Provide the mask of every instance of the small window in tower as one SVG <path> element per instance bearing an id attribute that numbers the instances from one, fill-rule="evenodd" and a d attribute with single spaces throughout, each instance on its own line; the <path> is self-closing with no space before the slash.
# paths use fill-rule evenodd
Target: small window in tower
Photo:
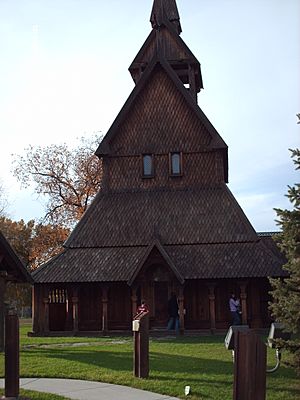
<path id="1" fill-rule="evenodd" d="M 169 171 L 171 176 L 181 176 L 182 174 L 182 153 L 180 152 L 172 152 L 171 154 L 170 152 L 169 165 Z"/>
<path id="2" fill-rule="evenodd" d="M 145 154 L 142 156 L 143 168 L 142 174 L 144 178 L 150 178 L 154 176 L 154 171 L 153 158 L 153 154 Z"/>

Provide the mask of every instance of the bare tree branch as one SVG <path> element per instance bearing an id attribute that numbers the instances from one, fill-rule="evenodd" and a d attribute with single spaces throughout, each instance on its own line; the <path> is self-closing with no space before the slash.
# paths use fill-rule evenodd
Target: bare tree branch
<path id="1" fill-rule="evenodd" d="M 44 221 L 50 221 L 70 226 L 77 222 L 90 203 L 93 198 L 101 187 L 102 177 L 102 162 L 93 154 L 100 141 L 100 137 L 95 135 L 90 138 L 79 138 L 79 145 L 74 149 L 70 149 L 66 144 L 34 147 L 30 145 L 25 151 L 25 155 L 15 155 L 13 173 L 23 187 L 33 186 L 34 190 L 37 194 L 46 196 L 47 200 Z"/>

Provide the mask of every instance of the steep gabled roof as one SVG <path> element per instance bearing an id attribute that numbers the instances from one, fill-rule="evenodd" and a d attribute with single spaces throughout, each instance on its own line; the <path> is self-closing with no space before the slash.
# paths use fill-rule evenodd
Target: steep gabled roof
<path id="1" fill-rule="evenodd" d="M 131 277 L 128 281 L 128 285 L 131 286 L 139 274 L 143 266 L 146 262 L 147 260 L 150 256 L 154 249 L 157 249 L 162 258 L 169 267 L 176 277 L 181 284 L 185 283 L 184 282 L 184 278 L 180 272 L 177 268 L 165 249 L 162 245 L 158 239 L 156 239 L 146 250 L 144 255 L 137 266 Z"/>
<path id="2" fill-rule="evenodd" d="M 9 280 L 19 282 L 19 283 L 24 282 L 33 282 L 31 276 L 24 265 L 8 242 L 0 230 L 0 271 L 7 272 Z"/>
<path id="3" fill-rule="evenodd" d="M 95 153 L 99 157 L 110 154 L 110 144 L 114 137 L 118 134 L 118 130 L 123 121 L 125 120 L 134 103 L 148 81 L 158 68 L 164 71 L 176 87 L 178 91 L 184 98 L 187 104 L 194 113 L 201 121 L 205 126 L 212 139 L 209 148 L 212 149 L 223 149 L 225 153 L 225 164 L 224 166 L 226 179 L 228 174 L 227 167 L 227 155 L 228 147 L 224 141 L 203 112 L 193 99 L 176 74 L 165 60 L 158 56 L 159 57 L 154 57 L 130 95 L 107 133 L 103 139 Z"/>
<path id="4" fill-rule="evenodd" d="M 200 80 L 200 88 L 204 88 L 203 87 L 202 79 L 200 69 L 200 64 L 199 62 L 190 49 L 186 44 L 182 38 L 176 33 L 171 25 L 167 20 L 162 25 L 161 29 L 158 33 L 156 30 L 152 30 L 134 59 L 129 68 L 130 73 L 142 63 L 145 63 L 145 58 L 145 54 L 151 47 L 155 47 L 156 52 L 152 54 L 157 56 L 158 52 L 162 53 L 163 50 L 157 48 L 157 35 L 163 35 L 163 29 L 166 28 L 174 41 L 178 47 L 182 52 L 186 54 L 186 59 L 177 61 L 186 61 L 188 60 L 190 64 L 194 64 L 199 66 Z"/>
<path id="5" fill-rule="evenodd" d="M 96 197 L 75 228 L 65 244 L 66 247 L 78 248 L 149 246 L 153 241 L 153 232 L 157 232 L 163 245 L 197 244 L 214 243 L 229 243 L 254 242 L 258 240 L 256 233 L 235 199 L 226 184 L 214 185 L 216 184 L 185 189 L 160 189 L 148 190 L 99 192 Z"/>

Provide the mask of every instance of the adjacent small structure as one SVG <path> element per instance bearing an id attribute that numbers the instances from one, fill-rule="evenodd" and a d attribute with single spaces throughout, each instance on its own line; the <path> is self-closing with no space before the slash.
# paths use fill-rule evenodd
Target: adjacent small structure
<path id="1" fill-rule="evenodd" d="M 28 282 L 33 283 L 32 279 L 26 268 L 20 260 L 0 230 L 0 351 L 3 351 L 5 342 L 5 398 L 10 399 L 17 399 L 19 394 L 19 323 L 16 311 L 9 311 L 7 315 L 5 315 L 5 306 L 4 302 L 5 294 L 5 286 L 8 281 L 20 283 Z M 4 333 L 4 324 L 5 326 L 5 336 Z"/>
<path id="2" fill-rule="evenodd" d="M 33 279 L 22 262 L 16 254 L 5 237 L 0 230 L 0 351 L 3 351 L 4 347 L 4 321 L 5 307 L 4 303 L 5 297 L 5 287 L 7 282 L 25 283 L 26 282 L 33 283 Z"/>

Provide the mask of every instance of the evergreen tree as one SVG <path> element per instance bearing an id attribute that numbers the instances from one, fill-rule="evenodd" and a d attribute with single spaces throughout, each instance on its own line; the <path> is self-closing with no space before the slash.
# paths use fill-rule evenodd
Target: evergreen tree
<path id="1" fill-rule="evenodd" d="M 288 186 L 288 191 L 287 196 L 294 207 L 290 210 L 275 209 L 278 217 L 278 224 L 281 228 L 280 234 L 276 235 L 275 240 L 286 257 L 287 261 L 283 268 L 287 271 L 288 276 L 284 279 L 270 279 L 272 289 L 271 294 L 273 298 L 270 307 L 272 314 L 276 321 L 281 323 L 285 326 L 285 330 L 295 334 L 292 340 L 286 341 L 280 340 L 280 346 L 290 351 L 292 355 L 292 359 L 289 364 L 294 367 L 300 375 L 300 279 L 300 184 L 298 182 L 293 186 Z M 296 167 L 296 170 L 300 170 L 300 149 L 291 150 L 293 161 Z M 300 122 L 300 114 L 298 117 Z"/>

